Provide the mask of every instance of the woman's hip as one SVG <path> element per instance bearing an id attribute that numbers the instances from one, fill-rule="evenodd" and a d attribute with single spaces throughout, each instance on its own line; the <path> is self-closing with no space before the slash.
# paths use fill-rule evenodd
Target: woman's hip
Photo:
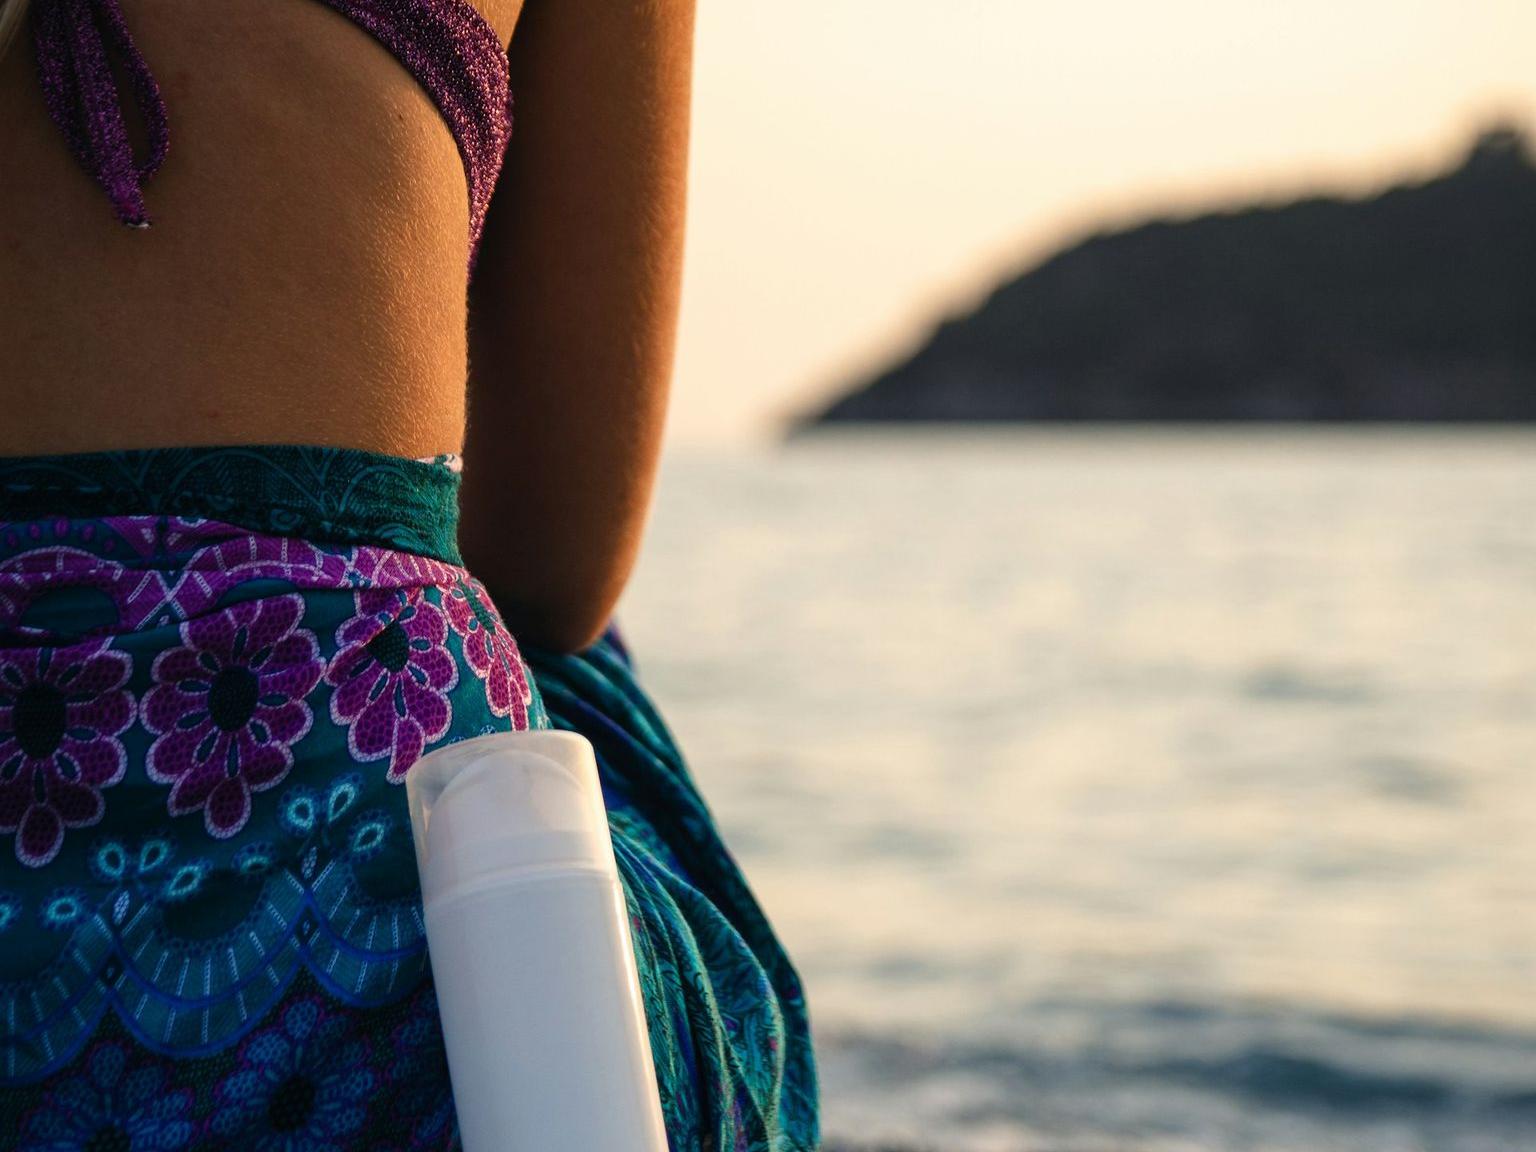
<path id="1" fill-rule="evenodd" d="M 414 462 L 310 449 L 209 449 L 0 461 L 0 1020 L 0 1084 L 34 1082 L 73 1061 L 109 1017 L 152 1052 L 189 1058 L 227 1050 L 279 1006 L 302 977 L 344 1007 L 385 1006 L 420 990 L 427 969 L 419 890 L 402 785 L 409 765 L 428 748 L 472 735 L 547 724 L 527 666 L 481 587 L 458 563 L 442 498 L 454 483 Z"/>

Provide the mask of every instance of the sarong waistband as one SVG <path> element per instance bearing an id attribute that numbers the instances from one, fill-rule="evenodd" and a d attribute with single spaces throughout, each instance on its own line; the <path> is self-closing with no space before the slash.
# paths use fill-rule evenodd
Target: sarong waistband
<path id="1" fill-rule="evenodd" d="M 366 545 L 413 553 L 457 565 L 462 563 L 457 543 L 459 475 L 454 456 L 418 460 L 347 448 L 292 445 L 237 446 L 147 449 L 0 458 L 0 523 L 58 518 L 152 515 L 213 519 L 268 535 L 297 537 L 313 542 Z"/>

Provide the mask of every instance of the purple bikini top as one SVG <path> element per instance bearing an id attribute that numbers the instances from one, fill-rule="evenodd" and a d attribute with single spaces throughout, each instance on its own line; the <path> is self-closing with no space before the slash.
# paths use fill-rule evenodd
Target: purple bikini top
<path id="1" fill-rule="evenodd" d="M 104 188 L 121 222 L 139 229 L 150 226 L 142 186 L 164 162 L 169 140 L 166 109 L 153 76 L 131 38 L 117 0 L 34 0 L 32 22 L 39 71 L 47 109 L 85 170 Z M 467 0 L 321 0 L 374 36 L 411 72 L 436 103 L 457 142 L 466 171 L 470 204 L 470 270 L 474 265 L 488 205 L 502 165 L 511 127 L 507 56 L 494 29 Z M 109 51 L 122 59 L 148 136 L 148 155 L 140 160 L 133 154 L 109 62 Z"/>

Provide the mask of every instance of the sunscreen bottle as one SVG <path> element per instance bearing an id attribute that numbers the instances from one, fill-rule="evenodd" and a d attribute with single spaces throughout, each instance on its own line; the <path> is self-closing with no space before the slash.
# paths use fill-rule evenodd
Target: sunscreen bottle
<path id="1" fill-rule="evenodd" d="M 442 1021 L 454 1100 L 465 1152 L 668 1152 L 623 893 L 618 878 L 592 746 L 580 735 L 552 730 L 488 734 L 446 746 L 421 757 L 407 773 L 408 802 L 423 893 L 429 954 Z"/>

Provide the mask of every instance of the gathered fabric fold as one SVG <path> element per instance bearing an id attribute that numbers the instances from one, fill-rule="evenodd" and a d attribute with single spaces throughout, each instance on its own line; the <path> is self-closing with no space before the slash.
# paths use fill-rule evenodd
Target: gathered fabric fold
<path id="1" fill-rule="evenodd" d="M 167 153 L 169 140 L 166 109 L 157 84 L 129 32 L 117 0 L 34 0 L 31 18 L 39 76 L 47 110 L 84 169 L 106 191 L 121 222 L 140 229 L 150 225 L 142 185 L 159 170 Z M 132 94 L 147 135 L 148 153 L 141 161 L 134 154 L 110 57 L 115 55 L 127 71 Z"/>

